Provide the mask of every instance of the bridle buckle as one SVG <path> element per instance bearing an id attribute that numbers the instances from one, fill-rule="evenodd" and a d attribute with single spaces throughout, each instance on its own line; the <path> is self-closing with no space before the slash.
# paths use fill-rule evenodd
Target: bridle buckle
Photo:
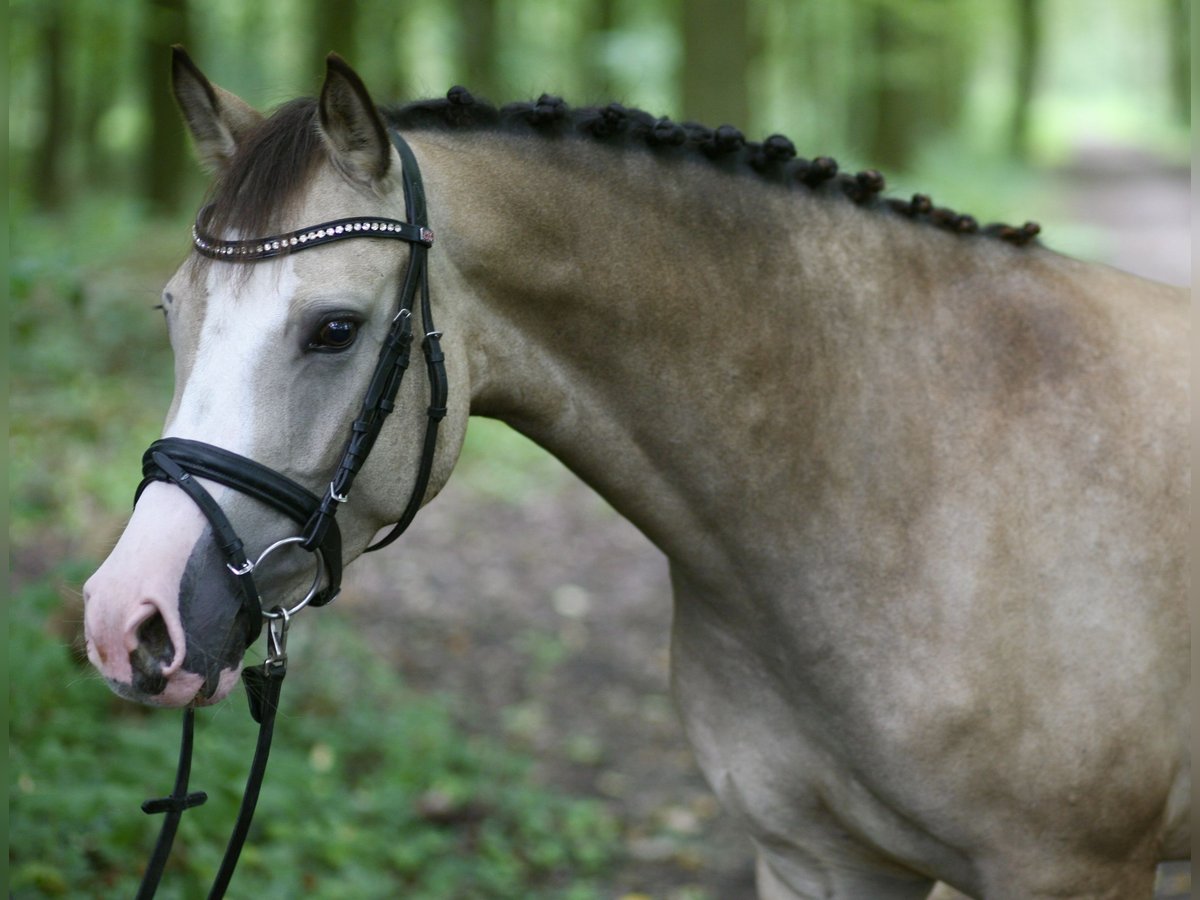
<path id="1" fill-rule="evenodd" d="M 254 571 L 256 564 L 247 558 L 244 564 L 240 567 L 236 567 L 231 563 L 226 563 L 227 568 L 234 576 L 242 576 L 250 573 Z"/>

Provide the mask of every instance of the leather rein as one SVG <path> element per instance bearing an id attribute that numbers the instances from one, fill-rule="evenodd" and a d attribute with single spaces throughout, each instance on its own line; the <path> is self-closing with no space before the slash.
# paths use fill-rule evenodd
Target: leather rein
<path id="1" fill-rule="evenodd" d="M 389 135 L 401 159 L 407 221 L 370 217 L 345 218 L 270 237 L 245 240 L 222 240 L 205 233 L 206 209 L 201 210 L 192 231 L 196 251 L 215 260 L 243 263 L 265 260 L 334 241 L 359 237 L 402 240 L 411 246 L 406 273 L 399 286 L 397 308 L 361 406 L 328 487 L 320 497 L 284 475 L 247 457 L 198 441 L 167 437 L 153 442 L 143 456 L 143 477 L 133 502 L 153 480 L 174 483 L 194 501 L 205 516 L 228 569 L 237 580 L 247 624 L 246 647 L 259 638 L 264 618 L 268 623 L 268 655 L 261 665 L 242 669 L 251 715 L 260 726 L 255 752 L 234 828 L 208 898 L 214 900 L 225 894 L 247 836 L 266 769 L 280 693 L 287 667 L 286 640 L 291 617 L 304 607 L 328 604 L 341 591 L 342 541 L 336 518 L 337 507 L 344 503 L 391 410 L 410 359 L 415 307 L 419 291 L 424 353 L 431 395 L 417 476 L 408 505 L 392 529 L 365 552 L 388 546 L 406 530 L 423 502 L 432 469 L 439 425 L 446 412 L 448 385 L 439 333 L 433 326 L 428 284 L 427 252 L 433 242 L 419 167 L 408 144 L 389 128 Z M 138 893 L 137 900 L 149 900 L 157 891 L 183 811 L 206 802 L 205 792 L 188 792 L 194 727 L 194 706 L 185 710 L 175 786 L 168 797 L 143 802 L 144 812 L 166 814 Z M 253 561 L 222 509 L 197 479 L 212 480 L 246 494 L 297 523 L 300 534 L 272 543 Z M 307 595 L 292 606 L 265 607 L 252 574 L 272 552 L 292 544 L 316 555 L 317 571 Z"/>

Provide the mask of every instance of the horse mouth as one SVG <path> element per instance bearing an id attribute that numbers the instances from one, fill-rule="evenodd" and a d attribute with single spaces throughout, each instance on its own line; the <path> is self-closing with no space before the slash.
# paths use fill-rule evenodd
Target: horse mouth
<path id="1" fill-rule="evenodd" d="M 232 692 L 240 677 L 241 664 L 235 667 L 204 675 L 184 670 L 169 676 L 154 676 L 138 677 L 133 684 L 112 678 L 104 679 L 115 694 L 127 700 L 149 706 L 165 708 L 199 707 L 213 705 L 222 701 Z"/>

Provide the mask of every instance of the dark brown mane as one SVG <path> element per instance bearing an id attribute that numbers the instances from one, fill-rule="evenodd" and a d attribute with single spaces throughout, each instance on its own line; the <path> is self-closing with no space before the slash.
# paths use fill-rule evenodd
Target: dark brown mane
<path id="1" fill-rule="evenodd" d="M 454 87 L 444 97 L 381 110 L 388 124 L 402 131 L 499 131 L 540 136 L 544 139 L 578 137 L 610 145 L 643 148 L 665 158 L 697 157 L 728 171 L 740 172 L 787 186 L 843 195 L 852 202 L 963 234 L 988 234 L 1015 244 L 1028 244 L 1041 229 L 1033 222 L 1020 227 L 997 223 L 981 227 L 974 217 L 934 205 L 927 195 L 917 194 L 908 200 L 881 197 L 886 182 L 879 172 L 840 173 L 836 161 L 825 156 L 808 159 L 797 156 L 793 142 L 781 135 L 773 135 L 760 142 L 747 141 L 741 132 L 727 124 L 713 129 L 693 122 L 678 123 L 614 103 L 605 106 L 572 109 L 560 98 L 544 94 L 535 102 L 514 103 L 498 108 L 473 96 L 466 88 Z M 281 218 L 325 153 L 317 131 L 316 100 L 304 97 L 284 104 L 247 138 L 230 166 L 213 187 L 207 231 L 218 236 L 234 231 L 245 236 L 263 236 L 279 230 Z"/>

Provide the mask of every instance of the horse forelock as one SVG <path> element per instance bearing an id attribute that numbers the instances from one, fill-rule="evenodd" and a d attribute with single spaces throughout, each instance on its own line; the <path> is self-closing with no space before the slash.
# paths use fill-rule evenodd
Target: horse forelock
<path id="1" fill-rule="evenodd" d="M 228 167 L 216 180 L 210 191 L 206 230 L 215 237 L 236 234 L 248 237 L 266 236 L 284 229 L 284 219 L 295 207 L 318 165 L 328 157 L 318 130 L 317 101 L 312 98 L 298 98 L 282 105 L 244 138 Z"/>

